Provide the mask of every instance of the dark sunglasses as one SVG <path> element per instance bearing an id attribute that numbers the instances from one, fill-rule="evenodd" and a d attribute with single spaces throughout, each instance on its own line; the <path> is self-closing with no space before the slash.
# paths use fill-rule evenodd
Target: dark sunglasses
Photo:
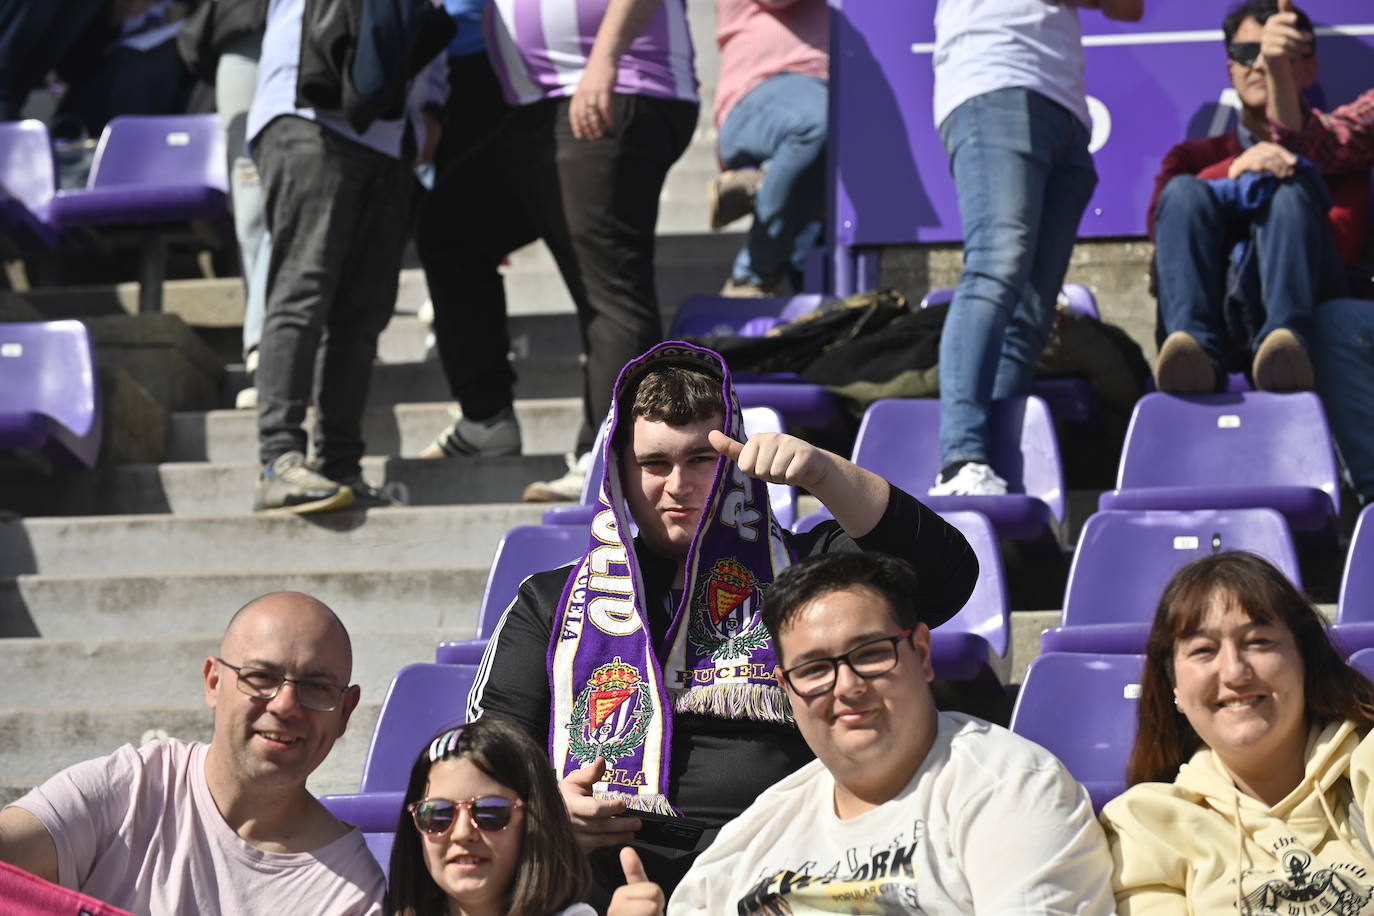
<path id="1" fill-rule="evenodd" d="M 1253 66 L 1259 55 L 1261 46 L 1259 42 L 1232 42 L 1227 47 L 1227 55 L 1230 60 L 1242 66 L 1248 67 Z"/>
<path id="2" fill-rule="evenodd" d="M 418 830 L 429 835 L 441 836 L 452 830 L 461 809 L 466 808 L 472 823 L 477 829 L 487 832 L 499 832 L 509 826 L 515 810 L 524 806 L 524 801 L 519 799 L 512 801 L 500 796 L 482 796 L 459 801 L 442 798 L 425 798 L 409 805 L 408 809 Z"/>

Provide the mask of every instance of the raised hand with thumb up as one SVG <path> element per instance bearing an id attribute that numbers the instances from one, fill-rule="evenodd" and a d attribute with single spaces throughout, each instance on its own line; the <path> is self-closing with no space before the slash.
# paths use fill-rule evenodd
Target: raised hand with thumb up
<path id="1" fill-rule="evenodd" d="M 666 901 L 661 887 L 650 880 L 638 855 L 633 848 L 627 846 L 620 851 L 620 860 L 626 883 L 615 891 L 608 912 L 608 916 L 659 916 L 664 913 Z"/>

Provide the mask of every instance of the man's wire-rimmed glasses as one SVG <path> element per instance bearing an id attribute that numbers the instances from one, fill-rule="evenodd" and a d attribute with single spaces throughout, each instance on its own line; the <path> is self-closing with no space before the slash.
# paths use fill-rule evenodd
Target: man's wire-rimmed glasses
<path id="1" fill-rule="evenodd" d="M 276 697 L 285 683 L 293 684 L 297 699 L 303 707 L 314 711 L 329 712 L 339 707 L 347 687 L 339 687 L 327 682 L 313 679 L 290 678 L 275 670 L 233 665 L 217 656 L 215 661 L 236 673 L 238 687 L 241 692 L 254 698 L 271 700 Z"/>
<path id="2" fill-rule="evenodd" d="M 834 690 L 840 663 L 847 664 L 857 676 L 866 679 L 873 679 L 892 670 L 898 664 L 898 646 L 904 640 L 909 640 L 915 629 L 906 629 L 894 635 L 877 638 L 863 643 L 841 655 L 811 659 L 782 672 L 784 679 L 798 696 L 808 699 Z"/>

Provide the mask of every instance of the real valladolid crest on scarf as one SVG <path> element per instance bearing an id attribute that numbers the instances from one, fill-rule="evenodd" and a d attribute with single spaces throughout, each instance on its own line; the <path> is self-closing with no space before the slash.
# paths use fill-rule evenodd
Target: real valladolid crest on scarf
<path id="1" fill-rule="evenodd" d="M 685 562 L 685 588 L 665 638 L 667 658 L 657 657 L 647 624 L 644 584 L 635 555 L 614 441 L 618 423 L 632 424 L 628 413 L 638 384 L 648 370 L 670 363 L 695 367 L 720 380 L 726 412 L 723 433 L 743 440 L 742 415 L 724 359 L 712 350 L 670 340 L 626 365 L 618 379 L 604 442 L 604 472 L 588 550 L 572 571 L 557 608 L 548 656 L 552 703 L 549 753 L 560 777 L 604 756 L 608 773 L 595 788 L 598 795 L 624 797 L 636 808 L 673 814 L 669 801 L 672 723 L 674 712 L 790 723 L 791 711 L 772 674 L 777 657 L 760 615 L 765 591 L 792 558 L 769 504 L 766 484 L 748 477 L 724 456 L 717 461 L 713 483 Z"/>

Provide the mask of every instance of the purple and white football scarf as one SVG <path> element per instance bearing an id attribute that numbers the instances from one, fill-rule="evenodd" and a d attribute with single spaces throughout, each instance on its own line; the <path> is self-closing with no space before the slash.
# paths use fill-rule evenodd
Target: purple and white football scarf
<path id="1" fill-rule="evenodd" d="M 559 778 L 603 756 L 608 766 L 597 795 L 626 798 L 633 807 L 673 814 L 669 803 L 672 720 L 675 712 L 790 724 L 791 711 L 772 674 L 777 657 L 760 615 L 765 590 L 792 559 L 768 500 L 766 485 L 740 472 L 734 462 L 721 457 L 686 560 L 684 594 L 674 612 L 664 643 L 670 647 L 666 659 L 656 656 L 645 610 L 645 588 L 636 558 L 614 441 L 618 423 L 630 424 L 631 393 L 647 370 L 670 363 L 697 367 L 720 380 L 726 411 L 724 433 L 743 440 L 742 414 L 724 360 L 714 351 L 670 340 L 626 365 L 619 376 L 604 442 L 604 473 L 588 551 L 576 566 L 558 603 L 548 657 L 552 702 L 550 755 Z"/>

